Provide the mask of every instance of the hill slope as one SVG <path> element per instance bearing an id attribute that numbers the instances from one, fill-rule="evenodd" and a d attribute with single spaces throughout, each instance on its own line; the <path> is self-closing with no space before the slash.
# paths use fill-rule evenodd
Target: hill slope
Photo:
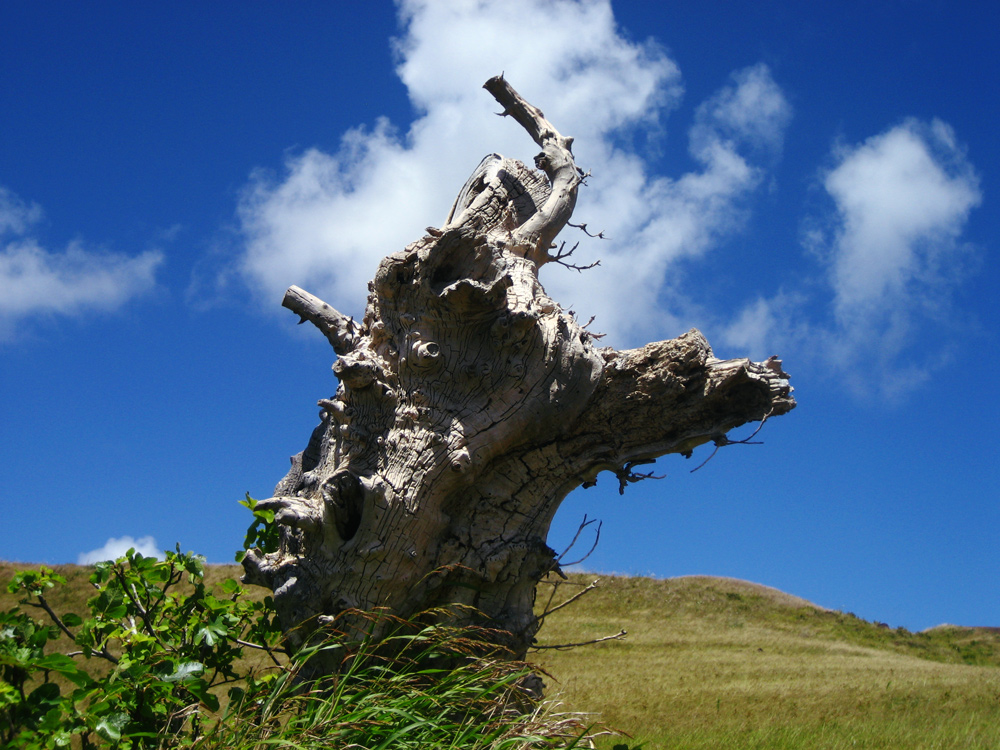
<path id="1" fill-rule="evenodd" d="M 549 615 L 538 638 L 540 647 L 587 641 L 628 630 L 627 638 L 568 650 L 543 648 L 530 657 L 550 673 L 548 693 L 573 710 L 590 711 L 652 747 L 675 748 L 982 748 L 1000 748 L 1000 633 L 996 629 L 941 627 L 922 633 L 886 628 L 843 613 L 826 610 L 774 589 L 734 579 L 691 577 L 664 580 L 575 574 L 556 591 L 551 605 L 564 601 L 598 577 L 601 583 L 576 602 Z M 57 611 L 81 611 L 89 595 L 88 568 L 57 566 L 69 583 L 48 597 Z M 238 566 L 209 566 L 209 582 L 239 575 Z M 0 562 L 0 582 L 5 583 L 14 571 L 33 566 Z M 542 584 L 538 598 L 539 612 L 544 610 L 552 587 Z M 0 608 L 15 603 L 0 587 Z"/>
<path id="2" fill-rule="evenodd" d="M 598 588 L 549 618 L 539 636 L 540 645 L 586 641 L 627 629 L 628 638 L 565 651 L 544 649 L 533 657 L 553 675 L 549 694 L 559 693 L 568 707 L 599 712 L 612 725 L 651 741 L 652 747 L 703 748 L 878 748 L 1000 748 L 1000 637 L 989 629 L 939 628 L 923 633 L 891 630 L 846 614 L 826 610 L 778 591 L 742 581 L 703 577 L 667 579 L 603 577 Z M 555 597 L 558 601 L 595 577 L 572 576 Z"/>

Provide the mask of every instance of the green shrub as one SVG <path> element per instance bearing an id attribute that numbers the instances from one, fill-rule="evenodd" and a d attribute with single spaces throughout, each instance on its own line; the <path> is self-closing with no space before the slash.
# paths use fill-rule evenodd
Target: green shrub
<path id="1" fill-rule="evenodd" d="M 200 735 L 203 715 L 220 710 L 220 690 L 229 684 L 257 684 L 258 676 L 236 672 L 235 663 L 249 646 L 268 652 L 276 665 L 281 663 L 277 644 L 280 634 L 268 601 L 255 602 L 241 596 L 244 590 L 231 578 L 222 584 L 222 599 L 205 588 L 203 560 L 190 553 L 168 552 L 162 561 L 129 551 L 123 559 L 96 564 L 90 579 L 96 594 L 88 601 L 89 615 L 54 612 L 46 597 L 47 590 L 66 581 L 47 568 L 17 573 L 7 587 L 9 592 L 22 594 L 21 605 L 44 610 L 52 624 L 42 625 L 16 607 L 0 614 L 0 665 L 3 681 L 0 685 L 0 739 L 7 748 L 67 747 L 75 735 L 83 748 L 110 743 L 122 746 L 180 746 Z M 50 642 L 65 635 L 80 648 L 70 655 L 46 652 Z M 72 657 L 82 657 L 86 670 Z"/>
<path id="2" fill-rule="evenodd" d="M 94 589 L 86 615 L 55 611 L 46 594 L 66 580 L 46 567 L 15 573 L 7 591 L 20 595 L 19 605 L 0 612 L 0 746 L 14 750 L 61 748 L 261 748 L 267 746 L 378 748 L 482 748 L 575 747 L 588 733 L 577 715 L 559 714 L 541 704 L 528 687 L 532 682 L 530 666 L 510 660 L 496 648 L 497 634 L 483 629 L 448 627 L 449 611 L 437 610 L 405 622 L 383 613 L 346 612 L 315 629 L 306 646 L 290 655 L 284 647 L 270 598 L 255 602 L 234 579 L 226 579 L 215 593 L 205 585 L 203 559 L 179 549 L 160 560 L 131 551 L 116 561 L 96 564 L 89 580 Z M 244 504 L 255 514 L 244 547 L 274 545 L 273 520 L 248 497 Z M 68 637 L 77 649 L 66 654 L 55 651 L 53 641 Z M 38 622 L 21 608 L 41 609 L 49 622 Z"/>

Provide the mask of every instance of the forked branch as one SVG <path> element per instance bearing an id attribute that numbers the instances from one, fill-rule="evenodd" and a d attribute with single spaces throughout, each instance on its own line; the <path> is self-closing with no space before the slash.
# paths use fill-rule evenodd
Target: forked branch
<path id="1" fill-rule="evenodd" d="M 501 115 L 513 117 L 543 150 L 535 159 L 535 165 L 548 176 L 552 191 L 545 202 L 514 234 L 515 245 L 527 245 L 526 255 L 540 266 L 549 259 L 548 250 L 555 237 L 571 217 L 576 203 L 577 190 L 582 178 L 580 170 L 576 166 L 571 150 L 573 139 L 562 135 L 544 116 L 542 112 L 522 98 L 501 75 L 489 79 L 483 86 L 505 108 Z"/>
<path id="2" fill-rule="evenodd" d="M 769 417 L 770 417 L 773 411 L 769 411 L 760 421 L 753 433 L 746 438 L 739 440 L 731 440 L 724 434 L 716 437 L 713 441 L 715 447 L 711 454 L 700 464 L 689 472 L 692 473 L 697 471 L 708 463 L 716 454 L 721 447 L 740 444 L 747 445 L 758 445 L 763 444 L 762 441 L 753 441 L 753 439 L 760 431 Z"/>
<path id="3" fill-rule="evenodd" d="M 568 268 L 580 272 L 594 268 L 600 265 L 600 260 L 595 261 L 587 265 L 580 265 L 568 262 L 564 260 L 572 255 L 580 244 L 576 243 L 568 250 L 564 250 L 566 242 L 562 242 L 555 254 L 549 254 L 547 259 L 551 262 L 555 262 Z"/>

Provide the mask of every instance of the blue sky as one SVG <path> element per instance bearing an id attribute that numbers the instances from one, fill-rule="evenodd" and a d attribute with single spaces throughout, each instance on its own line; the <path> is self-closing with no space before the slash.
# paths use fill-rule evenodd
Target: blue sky
<path id="1" fill-rule="evenodd" d="M 145 548 L 190 548 L 217 562 L 230 561 L 247 523 L 242 494 L 267 497 L 318 421 L 315 401 L 334 391 L 329 345 L 278 306 L 285 287 L 299 284 L 347 313 L 359 314 L 376 262 L 443 221 L 455 193 L 482 156 L 493 151 L 530 161 L 535 148 L 479 87 L 499 71 L 575 142 L 577 162 L 592 172 L 575 216 L 610 239 L 581 241 L 578 257 L 602 265 L 583 274 L 547 266 L 540 278 L 553 295 L 624 349 L 700 327 L 721 357 L 782 356 L 799 398 L 799 409 L 764 426 L 761 445 L 727 447 L 696 473 L 709 450 L 657 462 L 666 479 L 635 484 L 620 498 L 613 476 L 568 497 L 552 529 L 551 546 L 565 545 L 584 514 L 603 520 L 600 546 L 586 564 L 589 569 L 657 575 L 711 574 L 750 579 L 840 609 L 916 630 L 942 623 L 1000 625 L 998 453 L 996 262 L 998 148 L 994 19 L 987 3 L 901 2 L 814 4 L 783 2 L 679 3 L 407 0 L 399 3 L 4 3 L 0 10 L 0 559 L 71 563 L 127 537 Z M 379 219 L 389 205 L 398 220 Z"/>

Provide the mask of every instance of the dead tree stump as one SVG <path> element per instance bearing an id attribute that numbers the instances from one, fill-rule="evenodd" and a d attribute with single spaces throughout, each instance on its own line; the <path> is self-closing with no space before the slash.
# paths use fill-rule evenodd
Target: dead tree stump
<path id="1" fill-rule="evenodd" d="M 608 469 L 625 481 L 634 465 L 668 453 L 686 453 L 740 425 L 790 411 L 796 404 L 780 361 L 718 360 L 699 331 L 624 352 L 596 346 L 592 335 L 547 295 L 538 281 L 538 268 L 553 259 L 554 239 L 572 215 L 582 175 L 571 154 L 572 143 L 499 76 L 484 86 L 541 148 L 535 170 L 494 153 L 486 157 L 462 189 L 443 226 L 382 261 L 371 283 L 364 320 L 356 322 L 296 286 L 287 291 L 283 304 L 325 334 L 337 356 L 333 369 L 339 383 L 334 397 L 320 400 L 321 422 L 272 497 L 260 505 L 275 510 L 282 537 L 279 551 L 267 554 L 252 549 L 244 559 L 245 581 L 270 587 L 284 628 L 347 610 L 384 607 L 402 617 L 453 602 L 472 606 L 488 624 L 508 632 L 514 656 L 524 656 L 538 628 L 533 608 L 536 583 L 557 565 L 545 539 L 555 512 L 568 492 Z"/>

